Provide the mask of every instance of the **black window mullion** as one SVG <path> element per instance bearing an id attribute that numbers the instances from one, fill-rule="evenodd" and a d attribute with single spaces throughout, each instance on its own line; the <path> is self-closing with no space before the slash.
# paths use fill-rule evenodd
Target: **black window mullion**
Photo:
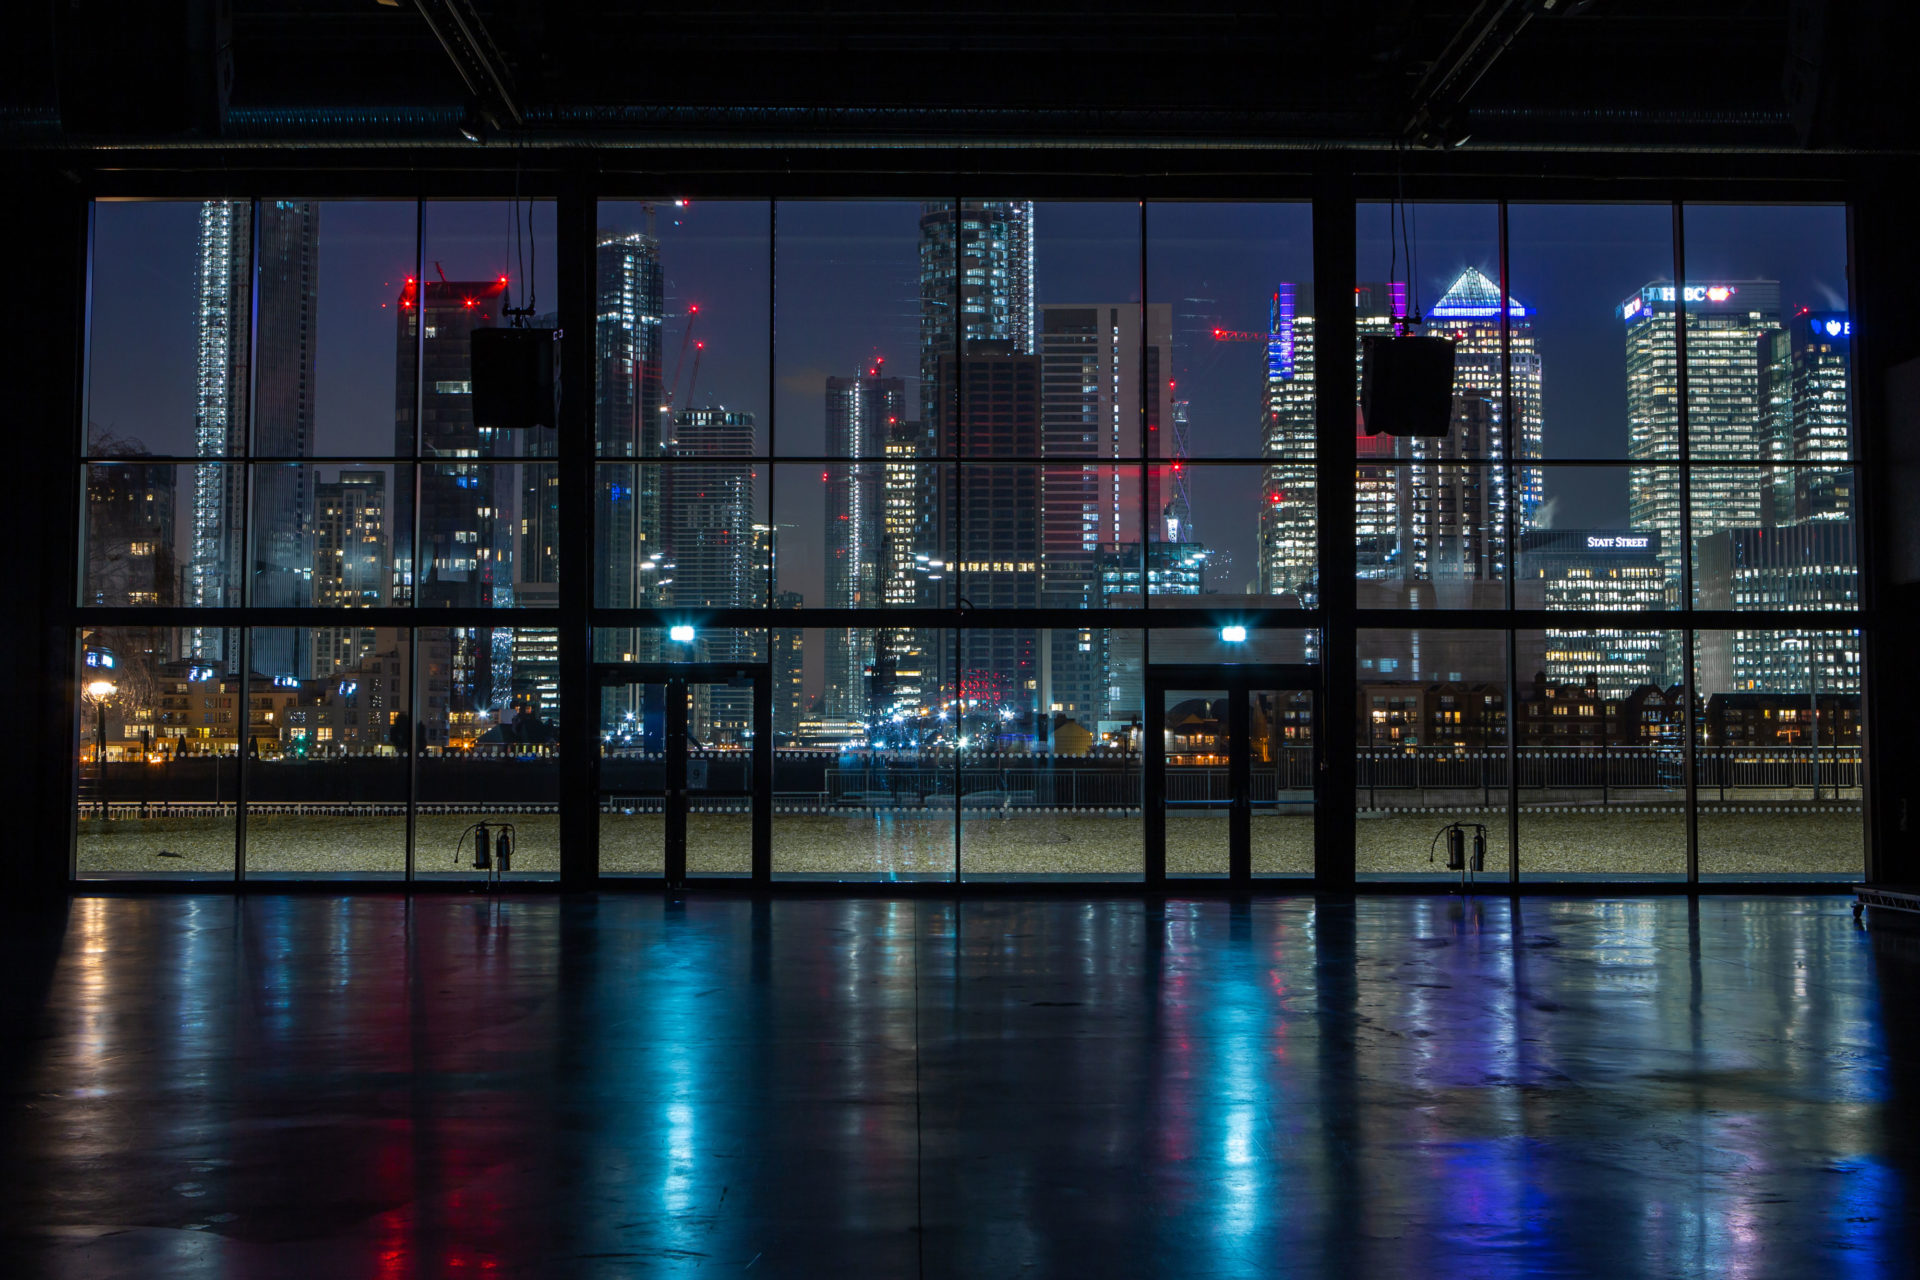
<path id="1" fill-rule="evenodd" d="M 1687 360 L 1686 285 L 1684 203 L 1676 199 L 1673 204 L 1673 244 L 1676 293 L 1674 319 L 1676 361 L 1676 448 L 1680 473 L 1681 604 L 1682 622 L 1691 623 L 1696 604 L 1693 579 L 1693 516 L 1690 485 L 1692 465 L 1689 436 L 1689 378 Z M 1683 691 L 1684 822 L 1686 881 L 1692 887 L 1699 883 L 1696 693 L 1696 630 L 1689 624 L 1683 627 Z"/>

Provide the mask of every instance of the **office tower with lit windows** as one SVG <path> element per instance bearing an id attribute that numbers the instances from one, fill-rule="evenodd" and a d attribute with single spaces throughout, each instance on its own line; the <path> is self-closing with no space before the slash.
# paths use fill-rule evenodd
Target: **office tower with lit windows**
<path id="1" fill-rule="evenodd" d="M 1636 530 L 1658 533 L 1662 559 L 1677 580 L 1691 538 L 1726 528 L 1761 528 L 1771 506 L 1765 473 L 1749 467 L 1697 468 L 1691 474 L 1692 528 L 1685 527 L 1677 463 L 1680 459 L 1679 368 L 1675 316 L 1683 307 L 1687 320 L 1687 455 L 1695 463 L 1754 463 L 1770 458 L 1776 414 L 1770 410 L 1763 363 L 1770 336 L 1780 329 L 1780 288 L 1774 280 L 1746 280 L 1678 287 L 1670 283 L 1650 283 L 1625 300 L 1619 310 L 1625 326 L 1629 443 L 1628 499 L 1629 523 Z"/>
<path id="2" fill-rule="evenodd" d="M 390 603 L 391 571 L 389 541 L 387 475 L 383 469 L 343 467 L 335 480 L 315 484 L 315 551 L 312 572 L 314 605 L 329 608 L 379 607 Z M 310 674 L 315 679 L 357 671 L 363 658 L 373 653 L 382 641 L 373 627 L 339 626 L 314 629 Z"/>
<path id="3" fill-rule="evenodd" d="M 1041 357 L 1016 350 L 1012 342 L 973 342 L 963 358 L 943 357 L 937 372 L 945 412 L 938 424 L 936 442 L 941 455 L 967 458 L 956 479 L 942 482 L 948 499 L 939 506 L 940 544 L 955 547 L 957 596 L 976 609 L 1034 608 L 1040 604 L 1041 512 L 1040 471 L 1028 461 L 1041 453 Z M 1033 707 L 1039 689 L 1040 633 L 1030 629 L 963 631 L 958 632 L 958 677 L 968 700 L 982 697 L 1015 714 Z"/>
<path id="4" fill-rule="evenodd" d="M 1161 436 L 1173 413 L 1173 386 L 1166 376 L 1172 339 L 1172 304 L 1147 305 L 1144 337 L 1139 303 L 1045 305 L 1040 309 L 1041 417 L 1042 592 L 1049 602 L 1071 607 L 1096 595 L 1098 547 L 1141 537 L 1134 514 L 1142 499 L 1137 465 L 1124 465 L 1141 453 L 1141 389 L 1148 386 L 1145 454 L 1151 459 L 1165 456 Z M 1149 476 L 1146 510 L 1157 511 L 1157 476 Z"/>
<path id="5" fill-rule="evenodd" d="M 1309 604 L 1315 596 L 1318 547 L 1315 402 L 1315 335 L 1311 287 L 1284 281 L 1273 295 L 1270 311 L 1261 451 L 1271 462 L 1263 475 L 1259 584 L 1262 595 L 1292 594 Z M 1369 464 L 1369 459 L 1393 457 L 1391 438 L 1357 435 L 1359 465 L 1356 477 L 1356 538 L 1360 577 L 1379 578 L 1399 574 L 1399 479 L 1394 468 Z M 1388 333 L 1407 308 L 1404 284 L 1361 283 L 1355 291 L 1357 342 L 1369 334 Z"/>
<path id="6" fill-rule="evenodd" d="M 775 627 L 770 630 L 770 678 L 772 683 L 773 727 L 777 744 L 791 744 L 798 731 L 801 715 L 805 708 L 804 667 L 804 630 L 799 627 Z M 804 607 L 804 598 L 800 592 L 777 591 L 772 598 L 772 608 L 776 610 L 797 610 Z"/>
<path id="7" fill-rule="evenodd" d="M 828 377 L 826 384 L 826 449 L 830 457 L 873 460 L 832 465 L 825 471 L 826 571 L 826 605 L 833 608 L 877 608 L 881 602 L 884 518 L 882 504 L 885 447 L 890 426 L 904 419 L 905 382 L 902 378 L 885 375 L 883 364 L 876 363 L 854 377 Z M 829 633 L 825 658 L 825 714 L 851 720 L 864 720 L 869 713 L 874 643 L 872 628 L 849 628 Z"/>
<path id="8" fill-rule="evenodd" d="M 938 377 L 943 358 L 971 355 L 974 343 L 1031 355 L 1036 343 L 1034 204 L 1028 201 L 928 201 L 921 205 L 919 253 L 919 400 L 917 450 L 922 458 L 934 455 L 941 416 L 957 411 L 940 403 L 941 394 L 958 395 L 957 386 Z M 917 680 L 899 673 L 879 697 L 894 713 L 914 714 L 943 699 L 940 691 L 954 679 L 946 632 L 894 627 L 880 634 L 881 665 L 894 672 L 922 671 Z M 941 604 L 953 583 L 941 565 L 954 551 L 939 536 L 947 527 L 939 496 L 952 490 L 951 478 L 940 467 L 922 466 L 913 474 L 919 543 L 913 549 L 914 604 Z M 902 432 L 890 454 L 901 459 L 892 475 L 898 484 L 907 481 L 908 433 Z"/>
<path id="9" fill-rule="evenodd" d="M 753 463 L 738 460 L 753 453 L 755 425 L 754 415 L 715 406 L 675 412 L 666 455 L 672 460 L 661 486 L 663 524 L 674 567 L 666 603 L 695 617 L 709 610 L 753 607 L 762 593 L 754 575 L 755 480 Z M 708 688 L 695 733 L 707 745 L 740 746 L 750 739 L 752 723 L 752 689 Z M 741 628 L 699 627 L 699 656 L 705 662 L 753 662 L 753 638 Z"/>
<path id="10" fill-rule="evenodd" d="M 1776 528 L 1721 529 L 1695 540 L 1697 608 L 1719 610 L 1780 610 L 1807 613 L 1807 630 L 1725 629 L 1696 632 L 1696 687 L 1703 692 L 1859 693 L 1861 650 L 1858 630 L 1817 630 L 1820 612 L 1857 609 L 1859 603 L 1859 567 L 1855 523 L 1832 518 Z"/>
<path id="11" fill-rule="evenodd" d="M 1775 522 L 1781 524 L 1811 521 L 1850 520 L 1853 515 L 1853 470 L 1846 464 L 1851 456 L 1850 373 L 1851 361 L 1851 320 L 1845 312 L 1802 310 L 1785 322 L 1784 360 L 1769 364 L 1769 383 L 1778 389 L 1777 400 L 1784 402 L 1784 431 L 1777 427 L 1777 456 L 1798 466 L 1780 468 L 1785 483 L 1776 484 Z M 1806 466 L 1829 461 L 1835 466 Z"/>
<path id="12" fill-rule="evenodd" d="M 664 286 L 658 239 L 647 232 L 603 233 L 596 246 L 595 405 L 596 455 L 602 460 L 652 461 L 660 457 L 669 429 L 662 363 Z M 595 567 L 594 602 L 602 608 L 656 607 L 661 601 L 657 568 L 662 551 L 661 468 L 656 465 L 598 466 L 594 490 L 596 545 L 603 550 Z M 624 653 L 633 649 L 633 639 L 625 634 L 607 637 Z"/>
<path id="13" fill-rule="evenodd" d="M 1434 535 L 1428 558 L 1437 558 L 1448 540 L 1468 541 L 1472 524 L 1501 530 L 1512 522 L 1522 534 L 1533 528 L 1544 497 L 1544 474 L 1537 464 L 1543 449 L 1543 387 L 1542 364 L 1529 309 L 1509 295 L 1503 306 L 1497 285 L 1483 271 L 1469 266 L 1456 277 L 1443 296 L 1427 313 L 1425 333 L 1455 341 L 1455 431 L 1440 440 L 1410 436 L 1403 440 L 1412 490 L 1407 506 L 1432 511 L 1426 522 L 1437 529 L 1446 528 L 1447 516 L 1441 501 L 1427 499 L 1422 489 L 1442 482 L 1433 477 L 1448 463 L 1463 460 L 1492 463 L 1479 487 L 1484 499 L 1455 509 L 1454 526 Z M 1503 389 L 1512 395 L 1512 422 L 1503 410 Z M 1512 461 L 1515 492 L 1509 497 L 1506 465 Z M 1503 343 L 1506 351 L 1508 375 L 1503 388 L 1502 362 Z M 1483 558 L 1505 554 L 1490 547 Z"/>
<path id="14" fill-rule="evenodd" d="M 935 405 L 939 364 L 964 340 L 963 354 L 976 342 L 1004 344 L 1018 354 L 1034 351 L 1035 331 L 1034 207 L 1031 201 L 961 201 L 957 218 L 953 201 L 933 201 L 922 204 L 919 252 L 921 421 L 930 426 L 938 420 Z"/>
<path id="15" fill-rule="evenodd" d="M 510 455 L 512 445 L 503 432 L 476 426 L 472 410 L 470 344 L 473 330 L 503 324 L 502 311 L 511 303 L 505 276 L 485 281 L 434 281 L 407 285 L 400 299 L 395 453 L 414 451 L 416 375 L 419 383 L 419 450 L 425 458 L 418 481 L 418 519 L 401 493 L 394 527 L 403 540 L 416 523 L 420 542 L 415 555 L 417 581 L 398 585 L 398 600 L 428 607 L 486 607 L 495 604 L 496 586 L 508 585 L 493 554 L 499 540 L 499 479 L 490 460 Z"/>
<path id="16" fill-rule="evenodd" d="M 1359 578 L 1386 583 L 1429 583 L 1442 600 L 1458 584 L 1460 606 L 1484 602 L 1484 584 L 1501 581 L 1506 571 L 1510 504 L 1524 527 L 1530 527 L 1544 495 L 1541 468 L 1524 464 L 1515 469 L 1516 503 L 1510 503 L 1505 462 L 1538 459 L 1542 448 L 1542 371 L 1527 307 L 1507 298 L 1505 345 L 1511 357 L 1514 423 L 1505 422 L 1501 409 L 1502 308 L 1498 290 L 1484 272 L 1470 267 L 1459 274 L 1428 316 L 1427 332 L 1456 342 L 1453 427 L 1444 438 L 1392 437 L 1358 431 L 1355 503 L 1357 571 Z M 1276 462 L 1268 468 L 1262 514 L 1261 590 L 1311 597 L 1317 548 L 1313 323 L 1306 289 L 1284 283 L 1274 297 L 1269 343 L 1264 454 Z M 1360 283 L 1355 294 L 1357 340 L 1390 333 L 1408 308 L 1405 284 Z"/>
<path id="17" fill-rule="evenodd" d="M 193 605 L 214 606 L 242 604 L 240 573 L 251 564 L 251 604 L 266 607 L 293 607 L 309 603 L 312 560 L 313 470 L 297 461 L 313 454 L 319 211 L 312 201 L 267 200 L 255 202 L 210 200 L 200 207 L 197 254 L 197 365 L 195 453 L 207 462 L 195 467 L 187 599 Z M 305 671 L 304 634 L 298 628 L 256 630 L 250 665 L 268 675 L 295 676 Z M 190 655 L 231 665 L 238 663 L 237 633 L 197 627 L 187 631 Z M 254 458 L 285 460 L 252 471 L 252 547 L 243 546 L 248 478 L 240 467 L 211 461 L 244 456 L 250 441 Z"/>
<path id="18" fill-rule="evenodd" d="M 1629 530 L 1591 529 L 1538 529 L 1525 532 L 1519 540 L 1515 593 L 1516 606 L 1554 611 L 1648 612 L 1656 615 L 1679 607 L 1677 588 L 1660 558 L 1657 535 Z M 1543 672 L 1551 683 L 1580 684 L 1594 677 L 1607 697 L 1620 697 L 1642 684 L 1665 689 L 1680 680 L 1680 656 L 1655 616 L 1647 629 L 1591 628 L 1545 630 L 1543 651 L 1536 662 L 1524 661 L 1516 673 L 1523 680 Z"/>
<path id="19" fill-rule="evenodd" d="M 881 487 L 881 600 L 889 608 L 938 605 L 947 573 L 945 557 L 933 551 L 931 492 L 935 468 L 921 461 L 927 449 L 924 425 L 917 421 L 892 421 L 887 426 Z M 882 627 L 875 632 L 873 711 L 875 718 L 917 716 L 931 704 L 938 687 L 930 644 L 920 628 Z"/>
<path id="20" fill-rule="evenodd" d="M 504 432 L 477 427 L 472 410 L 470 340 L 474 329 L 502 324 L 504 309 L 511 304 L 506 276 L 490 280 L 406 282 L 398 310 L 395 452 L 413 453 L 416 428 L 422 461 L 417 479 L 418 512 L 403 486 L 394 503 L 395 602 L 430 607 L 489 607 L 506 602 L 513 586 L 502 550 L 514 527 L 503 510 L 506 484 L 494 459 L 511 456 L 512 444 Z M 479 714 L 506 703 L 511 653 L 496 654 L 493 627 L 455 629 L 449 677 L 461 715 Z"/>

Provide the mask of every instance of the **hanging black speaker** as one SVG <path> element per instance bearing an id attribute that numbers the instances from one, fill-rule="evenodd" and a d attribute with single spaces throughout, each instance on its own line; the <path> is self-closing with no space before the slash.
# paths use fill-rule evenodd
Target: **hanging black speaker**
<path id="1" fill-rule="evenodd" d="M 1365 433 L 1398 436 L 1445 437 L 1451 426 L 1455 343 L 1451 339 L 1429 336 L 1368 335 L 1363 339 L 1361 405 Z"/>
<path id="2" fill-rule="evenodd" d="M 543 328 L 478 328 L 471 331 L 470 373 L 474 426 L 484 429 L 525 429 L 557 426 L 559 402 L 557 374 L 559 331 Z"/>

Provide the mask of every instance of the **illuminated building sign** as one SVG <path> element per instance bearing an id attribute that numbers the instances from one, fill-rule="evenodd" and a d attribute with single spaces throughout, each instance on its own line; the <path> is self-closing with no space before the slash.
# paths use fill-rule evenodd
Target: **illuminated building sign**
<path id="1" fill-rule="evenodd" d="M 1817 337 L 1832 338 L 1851 337 L 1851 321 L 1845 315 L 1827 313 L 1810 316 L 1810 328 Z"/>
<path id="2" fill-rule="evenodd" d="M 1656 303 L 1672 303 L 1676 302 L 1722 304 L 1730 302 L 1738 291 L 1737 286 L 1713 284 L 1678 287 L 1671 285 L 1645 287 L 1638 295 L 1629 298 L 1621 305 L 1622 320 L 1631 320 L 1642 313 L 1650 313 Z"/>
<path id="3" fill-rule="evenodd" d="M 1645 551 L 1652 548 L 1652 535 L 1646 534 L 1618 535 L 1590 534 L 1585 536 L 1585 546 L 1591 550 L 1622 550 Z"/>
<path id="4" fill-rule="evenodd" d="M 115 665 L 115 658 L 111 652 L 103 650 L 88 650 L 85 654 L 85 665 L 94 668 L 112 669 Z"/>

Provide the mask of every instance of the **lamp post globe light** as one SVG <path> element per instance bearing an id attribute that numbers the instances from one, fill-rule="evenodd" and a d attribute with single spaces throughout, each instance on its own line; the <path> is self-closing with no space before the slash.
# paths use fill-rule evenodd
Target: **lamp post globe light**
<path id="1" fill-rule="evenodd" d="M 105 740 L 106 732 L 106 705 L 117 692 L 117 686 L 110 680 L 102 678 L 89 682 L 84 690 L 87 700 L 93 703 L 96 712 L 95 729 L 95 750 L 96 770 L 99 783 L 99 805 L 104 815 L 106 804 Z"/>

